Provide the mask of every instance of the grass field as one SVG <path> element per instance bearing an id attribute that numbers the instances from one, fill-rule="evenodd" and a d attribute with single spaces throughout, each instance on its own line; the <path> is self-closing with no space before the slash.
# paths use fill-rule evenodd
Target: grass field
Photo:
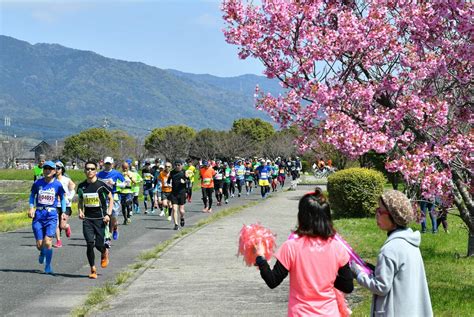
<path id="1" fill-rule="evenodd" d="M 465 257 L 467 250 L 467 230 L 461 219 L 454 215 L 449 215 L 448 220 L 450 233 L 446 234 L 443 229 L 437 234 L 426 233 L 422 235 L 421 249 L 428 281 L 434 314 L 436 316 L 474 316 L 474 259 Z M 386 238 L 386 233 L 378 229 L 374 219 L 342 219 L 334 221 L 338 231 L 360 255 L 366 261 L 375 264 L 379 250 Z M 353 316 L 369 316 L 372 295 L 370 292 L 358 286 L 355 281 L 357 300 L 363 300 L 353 310 Z M 415 224 L 412 229 L 420 231 L 420 226 Z"/>
<path id="2" fill-rule="evenodd" d="M 27 180 L 33 182 L 33 170 L 27 170 L 7 169 L 0 169 L 0 180 Z M 67 170 L 67 174 L 73 181 L 77 183 L 81 182 L 85 179 L 83 170 Z"/>

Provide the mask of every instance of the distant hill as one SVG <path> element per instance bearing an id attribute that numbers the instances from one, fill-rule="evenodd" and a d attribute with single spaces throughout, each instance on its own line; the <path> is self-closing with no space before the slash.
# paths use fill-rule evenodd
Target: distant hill
<path id="1" fill-rule="evenodd" d="M 141 63 L 123 61 L 104 57 L 93 52 L 67 48 L 57 44 L 32 44 L 10 37 L 0 35 L 0 116 L 10 116 L 12 123 L 10 130 L 19 135 L 25 135 L 40 139 L 60 138 L 90 127 L 101 127 L 107 117 L 110 128 L 118 128 L 126 130 L 136 135 L 146 135 L 150 129 L 171 124 L 185 124 L 198 130 L 204 128 L 227 130 L 236 118 L 257 117 L 268 120 L 268 116 L 254 108 L 253 99 L 255 85 L 259 84 L 262 89 L 274 93 L 282 91 L 278 83 L 260 76 L 246 75 L 229 78 L 185 73 L 174 70 L 164 70 Z"/>

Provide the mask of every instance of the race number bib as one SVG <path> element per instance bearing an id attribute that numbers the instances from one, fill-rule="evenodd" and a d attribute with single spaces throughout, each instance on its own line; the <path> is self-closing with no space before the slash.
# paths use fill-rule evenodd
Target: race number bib
<path id="1" fill-rule="evenodd" d="M 203 184 L 206 185 L 210 185 L 212 180 L 211 178 L 204 178 L 203 180 Z"/>
<path id="2" fill-rule="evenodd" d="M 267 173 L 266 172 L 262 172 L 260 177 L 263 178 L 261 179 L 267 178 Z"/>
<path id="3" fill-rule="evenodd" d="M 245 171 L 244 173 L 244 170 L 239 169 L 237 172 L 238 175 L 240 176 L 244 175 Z"/>
<path id="4" fill-rule="evenodd" d="M 223 177 L 222 174 L 216 174 L 215 177 L 216 180 L 222 180 Z"/>
<path id="5" fill-rule="evenodd" d="M 40 190 L 38 193 L 38 203 L 43 205 L 52 206 L 54 203 L 56 194 L 54 190 Z"/>
<path id="6" fill-rule="evenodd" d="M 235 171 L 231 171 L 230 175 L 231 177 L 235 177 L 236 175 Z"/>
<path id="7" fill-rule="evenodd" d="M 85 193 L 83 194 L 83 198 L 84 206 L 87 207 L 100 207 L 100 201 L 98 193 Z"/>

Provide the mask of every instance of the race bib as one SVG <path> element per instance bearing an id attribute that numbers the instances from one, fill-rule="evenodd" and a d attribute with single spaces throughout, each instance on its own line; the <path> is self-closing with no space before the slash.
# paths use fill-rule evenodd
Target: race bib
<path id="1" fill-rule="evenodd" d="M 211 178 L 204 178 L 202 183 L 205 185 L 210 185 L 212 180 Z"/>
<path id="2" fill-rule="evenodd" d="M 222 180 L 223 177 L 222 174 L 216 174 L 215 177 L 216 180 Z"/>
<path id="3" fill-rule="evenodd" d="M 235 171 L 231 171 L 230 176 L 235 177 L 233 176 L 237 176 L 236 175 Z"/>
<path id="4" fill-rule="evenodd" d="M 267 173 L 266 172 L 262 172 L 260 177 L 263 178 L 267 178 Z"/>
<path id="5" fill-rule="evenodd" d="M 38 203 L 44 205 L 50 206 L 54 204 L 56 194 L 53 188 L 50 190 L 40 190 L 38 193 Z"/>
<path id="6" fill-rule="evenodd" d="M 87 207 L 100 207 L 100 201 L 98 193 L 85 193 L 83 194 L 83 198 L 84 206 Z"/>
<path id="7" fill-rule="evenodd" d="M 245 172 L 244 171 L 239 169 L 237 172 L 237 174 L 241 176 L 242 174 L 243 176 Z"/>
<path id="8" fill-rule="evenodd" d="M 246 176 L 250 175 L 250 171 L 247 170 L 245 173 L 245 175 L 248 175 Z"/>

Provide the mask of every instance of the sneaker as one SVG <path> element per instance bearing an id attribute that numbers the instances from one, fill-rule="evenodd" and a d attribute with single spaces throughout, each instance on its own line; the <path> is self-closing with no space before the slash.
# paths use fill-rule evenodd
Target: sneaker
<path id="1" fill-rule="evenodd" d="M 171 221 L 171 216 L 168 216 L 167 219 L 169 221 Z"/>
<path id="2" fill-rule="evenodd" d="M 231 197 L 234 198 L 235 196 L 235 194 L 231 194 Z"/>
<path id="3" fill-rule="evenodd" d="M 57 243 L 54 245 L 52 246 L 55 248 L 61 248 L 62 247 L 62 243 L 61 240 L 57 240 Z"/>
<path id="4" fill-rule="evenodd" d="M 127 224 L 131 224 L 132 221 L 131 218 L 129 218 L 126 220 Z"/>
<path id="5" fill-rule="evenodd" d="M 225 204 L 228 204 L 228 199 L 226 199 L 225 202 Z"/>
<path id="6" fill-rule="evenodd" d="M 208 212 L 208 208 L 206 206 L 202 211 L 202 212 L 207 213 Z"/>
<path id="7" fill-rule="evenodd" d="M 148 214 L 148 210 L 145 210 L 144 213 L 145 215 Z"/>
<path id="8" fill-rule="evenodd" d="M 38 259 L 39 263 L 39 264 L 43 264 L 44 262 L 45 256 L 43 252 L 44 251 L 40 251 L 40 254 Z"/>
<path id="9" fill-rule="evenodd" d="M 248 197 L 250 193 L 247 191 L 246 194 Z"/>
<path id="10" fill-rule="evenodd" d="M 164 211 L 162 210 L 159 215 L 160 217 L 164 217 L 165 215 Z"/>
<path id="11" fill-rule="evenodd" d="M 110 239 L 106 239 L 105 243 L 104 241 L 104 246 L 106 249 L 110 249 L 111 247 L 111 243 Z"/>
<path id="12" fill-rule="evenodd" d="M 118 230 L 116 228 L 113 232 L 112 236 L 113 238 L 113 240 L 118 240 L 119 234 Z"/>
<path id="13" fill-rule="evenodd" d="M 241 197 L 241 194 L 239 192 L 238 197 Z"/>
<path id="14" fill-rule="evenodd" d="M 54 274 L 54 273 L 52 269 L 51 264 L 47 265 L 45 267 L 44 273 L 47 274 Z"/>
<path id="15" fill-rule="evenodd" d="M 175 223 L 174 230 L 179 230 L 179 226 L 176 224 Z"/>
<path id="16" fill-rule="evenodd" d="M 121 224 L 123 225 L 127 225 L 127 219 L 124 219 L 123 223 Z"/>
<path id="17" fill-rule="evenodd" d="M 185 223 L 185 219 L 183 218 L 181 218 L 180 221 L 180 226 L 183 227 L 184 227 Z"/>
<path id="18" fill-rule="evenodd" d="M 69 225 L 66 230 L 66 237 L 69 238 L 70 238 L 71 234 L 71 229 Z"/>
<path id="19" fill-rule="evenodd" d="M 102 268 L 106 268 L 108 266 L 109 262 L 109 252 L 107 248 L 101 255 L 101 266 Z"/>
<path id="20" fill-rule="evenodd" d="M 208 209 L 207 213 L 208 211 L 208 213 L 212 213 L 212 209 L 210 209 L 212 208 Z"/>
<path id="21" fill-rule="evenodd" d="M 156 211 L 155 209 L 154 209 L 152 209 L 150 210 L 153 215 Z M 163 212 L 163 211 L 162 210 L 162 212 Z"/>
<path id="22" fill-rule="evenodd" d="M 95 267 L 92 267 L 91 269 L 91 273 L 87 276 L 91 279 L 97 279 L 97 272 Z"/>

